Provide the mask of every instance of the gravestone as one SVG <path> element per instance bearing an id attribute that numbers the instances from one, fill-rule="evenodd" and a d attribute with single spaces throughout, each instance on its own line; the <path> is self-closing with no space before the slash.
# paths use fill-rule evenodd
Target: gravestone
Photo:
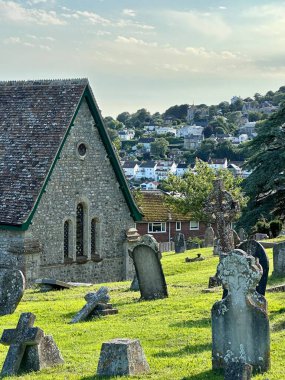
<path id="1" fill-rule="evenodd" d="M 257 233 L 254 235 L 254 239 L 256 240 L 260 240 L 258 241 L 268 239 L 269 237 L 267 234 L 263 233 Z"/>
<path id="2" fill-rule="evenodd" d="M 73 287 L 70 283 L 65 282 L 53 279 L 49 279 L 46 278 L 42 279 L 36 279 L 35 282 L 36 284 L 40 285 L 40 288 L 42 292 L 45 292 L 55 290 L 60 290 L 69 289 Z"/>
<path id="3" fill-rule="evenodd" d="M 138 280 L 137 275 L 135 274 L 131 284 L 130 289 L 132 291 L 138 291 L 140 290 Z"/>
<path id="4" fill-rule="evenodd" d="M 36 371 L 40 369 L 58 364 L 63 363 L 62 357 L 52 337 L 53 336 L 45 336 L 43 330 L 33 326 L 35 319 L 35 315 L 31 313 L 22 313 L 18 323 L 16 329 L 6 329 L 3 333 L 0 342 L 5 345 L 10 345 L 9 349 L 1 371 L 1 376 L 8 376 L 15 375 L 23 371 Z"/>
<path id="5" fill-rule="evenodd" d="M 278 243 L 273 246 L 273 263 L 274 269 L 273 274 L 276 275 L 284 275 L 285 273 L 285 242 L 280 242 L 282 243 Z"/>
<path id="6" fill-rule="evenodd" d="M 225 368 L 225 373 L 224 380 L 251 380 L 252 370 L 252 366 L 248 364 L 240 362 L 228 362 Z"/>
<path id="7" fill-rule="evenodd" d="M 130 254 L 134 262 L 136 272 L 137 276 L 142 299 L 151 299 L 164 298 L 168 296 L 166 283 L 162 267 L 160 260 L 160 253 L 158 244 L 156 240 L 150 235 L 143 235 L 134 247 Z"/>
<path id="8" fill-rule="evenodd" d="M 87 303 L 84 306 L 73 318 L 70 323 L 77 323 L 91 318 L 94 316 L 101 315 L 116 314 L 118 313 L 117 309 L 113 309 L 111 305 L 107 304 L 110 299 L 108 292 L 108 287 L 102 287 L 96 292 L 87 293 L 84 297 Z M 101 311 L 105 310 L 105 312 Z"/>
<path id="9" fill-rule="evenodd" d="M 20 270 L 16 270 L 0 267 L 0 315 L 12 314 L 15 310 L 21 299 L 24 293 L 25 285 L 25 279 L 23 274 Z"/>
<path id="10" fill-rule="evenodd" d="M 217 229 L 216 231 L 219 242 L 221 248 L 221 252 L 225 253 L 230 251 L 234 248 L 234 244 L 233 233 L 231 228 L 231 224 L 240 210 L 239 203 L 235 201 L 230 193 L 224 189 L 223 183 L 222 179 L 218 179 L 214 181 L 214 186 L 213 190 L 210 194 L 205 204 L 204 211 L 208 216 L 212 223 L 216 223 Z"/>
<path id="11" fill-rule="evenodd" d="M 246 241 L 248 237 L 246 231 L 245 232 L 244 228 L 241 227 L 238 232 L 239 237 L 241 242 L 245 241 L 245 239 Z"/>
<path id="12" fill-rule="evenodd" d="M 219 242 L 219 239 L 215 238 L 217 239 L 214 239 L 214 243 L 213 254 L 215 256 L 219 256 L 221 254 L 221 250 Z"/>
<path id="13" fill-rule="evenodd" d="M 211 225 L 207 226 L 207 227 L 205 231 L 204 240 L 204 247 L 213 247 L 214 245 L 215 235 L 214 230 Z"/>
<path id="14" fill-rule="evenodd" d="M 102 376 L 122 376 L 146 374 L 150 372 L 150 369 L 146 359 L 145 355 L 138 339 L 114 339 L 108 342 L 102 344 L 100 356 L 97 371 L 97 375 Z"/>
<path id="15" fill-rule="evenodd" d="M 258 259 L 263 271 L 262 276 L 256 288 L 259 294 L 265 295 L 268 277 L 269 267 L 269 260 L 266 253 L 265 249 L 263 248 L 261 244 L 254 240 L 248 240 L 243 242 L 237 247 L 240 249 L 246 252 L 247 254 L 252 256 L 258 258 Z"/>
<path id="16" fill-rule="evenodd" d="M 269 321 L 267 313 L 267 304 L 266 299 L 255 290 L 256 286 L 260 279 L 262 274 L 262 267 L 254 257 L 248 255 L 242 250 L 237 249 L 223 256 L 218 266 L 217 273 L 222 282 L 223 286 L 228 290 L 227 296 L 222 300 L 215 303 L 212 308 L 212 361 L 213 369 L 225 368 L 227 363 L 234 362 L 247 363 L 251 365 L 255 371 L 263 372 L 268 370 L 270 366 L 270 342 Z"/>
<path id="17" fill-rule="evenodd" d="M 175 249 L 175 253 L 184 253 L 186 248 L 186 246 L 185 235 L 182 233 L 177 233 L 174 238 Z"/>

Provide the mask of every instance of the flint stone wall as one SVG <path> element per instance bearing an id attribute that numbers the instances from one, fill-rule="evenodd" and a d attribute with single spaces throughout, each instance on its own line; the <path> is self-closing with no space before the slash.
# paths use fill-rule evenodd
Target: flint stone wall
<path id="1" fill-rule="evenodd" d="M 23 232 L 0 230 L 0 261 L 7 261 L 8 256 L 25 275 L 29 283 L 42 276 L 65 281 L 93 282 L 114 281 L 133 278 L 134 270 L 131 260 L 128 256 L 125 241 L 126 237 L 125 233 L 130 227 L 134 227 L 134 221 L 130 215 L 129 209 L 121 191 L 114 172 L 86 101 L 84 101 L 81 106 L 45 190 L 28 231 Z M 85 214 L 84 255 L 87 259 L 79 262 L 76 257 L 76 210 L 78 203 L 83 203 Z M 90 226 L 92 218 L 96 219 L 96 252 L 102 259 L 101 263 L 91 259 Z M 64 259 L 64 224 L 65 220 L 70 220 L 70 245 L 68 261 Z M 84 143 L 88 149 L 84 158 L 79 156 L 77 148 L 80 143 Z M 35 248 L 28 249 L 24 248 L 31 239 L 39 244 L 29 244 Z"/>

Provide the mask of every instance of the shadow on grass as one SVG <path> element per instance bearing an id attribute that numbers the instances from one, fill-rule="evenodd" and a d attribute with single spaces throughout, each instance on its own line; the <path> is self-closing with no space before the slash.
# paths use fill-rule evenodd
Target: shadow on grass
<path id="1" fill-rule="evenodd" d="M 279 321 L 281 322 L 277 322 L 273 324 L 272 325 L 271 327 L 272 331 L 276 332 L 281 331 L 285 329 L 285 321 Z"/>
<path id="2" fill-rule="evenodd" d="M 285 283 L 285 276 L 278 275 L 272 274 L 268 277 L 268 281 L 267 286 L 268 287 L 276 285 L 280 285 Z"/>
<path id="3" fill-rule="evenodd" d="M 179 357 L 192 354 L 195 353 L 199 353 L 203 351 L 210 350 L 211 350 L 211 346 L 212 347 L 210 343 L 206 343 L 208 344 L 191 345 L 187 345 L 183 348 L 179 350 L 173 351 L 161 351 L 153 355 L 155 357 L 162 358 L 175 357 Z"/>
<path id="4" fill-rule="evenodd" d="M 205 379 L 218 380 L 223 379 L 223 372 L 221 371 L 217 371 L 209 370 L 198 374 L 185 377 L 181 378 L 181 380 L 207 380 Z"/>
<path id="5" fill-rule="evenodd" d="M 199 328 L 204 327 L 206 328 L 210 326 L 211 324 L 211 319 L 209 318 L 203 318 L 201 319 L 184 321 L 170 324 L 169 326 L 171 327 L 190 328 Z"/>

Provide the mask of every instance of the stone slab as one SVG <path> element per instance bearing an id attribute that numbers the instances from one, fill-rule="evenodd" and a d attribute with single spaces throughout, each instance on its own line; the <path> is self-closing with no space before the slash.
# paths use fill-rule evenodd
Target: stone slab
<path id="1" fill-rule="evenodd" d="M 110 341 L 102 344 L 100 356 L 97 371 L 97 375 L 102 376 L 119 376 L 138 375 L 150 373 L 150 369 L 148 364 L 144 353 L 140 343 L 138 339 L 117 338 Z"/>
<path id="2" fill-rule="evenodd" d="M 45 278 L 41 279 L 37 279 L 36 278 L 35 283 L 41 286 L 41 289 L 42 291 L 59 290 L 69 289 L 73 287 L 74 286 L 69 283 L 58 280 L 52 279 Z"/>
<path id="3" fill-rule="evenodd" d="M 282 243 L 275 244 L 273 248 L 273 258 L 274 272 L 273 270 L 274 275 L 282 275 L 282 277 L 285 273 L 285 242 L 280 242 Z"/>

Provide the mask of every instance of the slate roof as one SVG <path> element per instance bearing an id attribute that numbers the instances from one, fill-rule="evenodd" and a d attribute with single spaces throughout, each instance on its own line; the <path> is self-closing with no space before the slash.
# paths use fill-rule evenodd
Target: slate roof
<path id="1" fill-rule="evenodd" d="M 98 128 L 105 145 L 109 150 L 111 156 L 115 154 L 106 134 L 98 109 L 87 79 L 77 79 L 73 80 L 49 80 L 27 81 L 16 81 L 0 82 L 0 224 L 18 226 L 24 225 L 34 208 L 53 165 L 83 96 L 87 90 L 92 98 L 91 102 L 98 114 L 98 120 L 101 130 Z M 112 157 L 110 159 L 116 173 L 120 177 L 123 193 L 131 204 L 132 200 L 123 175 L 120 171 L 116 158 Z"/>
<path id="2" fill-rule="evenodd" d="M 137 165 L 139 165 L 139 162 L 135 161 L 126 161 L 125 163 L 124 161 L 123 168 L 133 168 Z"/>
<path id="3" fill-rule="evenodd" d="M 156 162 L 154 161 L 149 161 L 141 163 L 140 168 L 154 168 L 156 166 Z"/>
<path id="4" fill-rule="evenodd" d="M 190 221 L 191 219 L 190 214 L 185 215 L 175 212 L 168 207 L 164 202 L 164 196 L 168 196 L 159 190 L 153 190 L 151 191 L 141 191 L 139 199 L 139 206 L 143 214 L 143 218 L 141 222 L 164 222 L 169 220 L 169 211 L 171 215 L 172 221 Z"/>

